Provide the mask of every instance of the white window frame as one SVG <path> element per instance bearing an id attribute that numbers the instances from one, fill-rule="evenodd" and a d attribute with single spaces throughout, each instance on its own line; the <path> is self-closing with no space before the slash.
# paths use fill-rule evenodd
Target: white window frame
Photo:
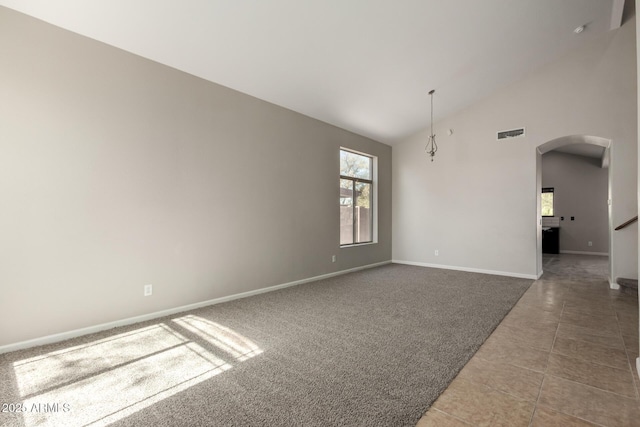
<path id="1" fill-rule="evenodd" d="M 348 248 L 359 247 L 378 243 L 378 161 L 378 157 L 368 153 L 341 146 L 338 153 L 338 163 L 340 160 L 340 151 L 345 151 L 371 158 L 372 175 L 371 182 L 371 199 L 370 201 L 372 213 L 372 240 L 367 242 L 358 243 L 340 244 L 340 248 Z M 340 196 L 338 193 L 338 210 L 340 205 Z M 344 177 L 340 174 L 339 174 L 339 180 Z M 350 179 L 354 177 L 346 177 Z M 368 180 L 362 180 L 363 182 Z M 355 205 L 355 199 L 354 201 L 354 207 Z M 338 242 L 340 239 L 338 236 Z"/>

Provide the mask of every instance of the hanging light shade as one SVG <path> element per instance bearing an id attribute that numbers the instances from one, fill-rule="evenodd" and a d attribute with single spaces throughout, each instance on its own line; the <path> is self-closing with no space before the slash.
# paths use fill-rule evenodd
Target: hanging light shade
<path id="1" fill-rule="evenodd" d="M 435 139 L 435 135 L 433 132 L 433 95 L 435 92 L 435 90 L 430 90 L 429 94 L 431 98 L 431 121 L 430 134 L 428 138 L 428 141 L 425 147 L 425 151 L 430 155 L 432 163 L 435 155 L 438 149 L 437 144 Z"/>

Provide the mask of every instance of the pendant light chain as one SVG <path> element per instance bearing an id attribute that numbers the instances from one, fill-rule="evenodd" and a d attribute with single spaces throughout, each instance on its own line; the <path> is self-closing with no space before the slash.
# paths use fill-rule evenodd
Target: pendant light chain
<path id="1" fill-rule="evenodd" d="M 435 135 L 433 132 L 433 95 L 435 92 L 435 90 L 432 90 L 428 93 L 431 97 L 431 116 L 430 133 L 427 144 L 425 150 L 430 155 L 432 163 L 435 155 L 438 149 L 435 139 Z"/>

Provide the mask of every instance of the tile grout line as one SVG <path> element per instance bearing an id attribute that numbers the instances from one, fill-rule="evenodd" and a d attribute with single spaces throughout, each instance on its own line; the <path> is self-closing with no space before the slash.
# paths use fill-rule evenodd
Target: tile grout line
<path id="1" fill-rule="evenodd" d="M 622 333 L 622 329 L 620 326 L 620 319 L 618 315 L 618 309 L 614 307 L 614 310 L 616 314 L 616 318 L 618 329 L 619 335 L 622 340 L 625 351 L 625 355 L 627 356 L 627 362 L 629 366 L 630 372 L 636 395 L 636 400 L 640 400 L 640 396 L 638 388 L 638 383 L 634 374 L 633 364 L 629 356 L 629 352 L 625 342 L 624 337 Z"/>
<path id="2" fill-rule="evenodd" d="M 559 377 L 555 375 L 549 374 L 549 376 L 573 383 L 578 385 L 596 389 L 597 390 L 602 391 L 606 393 L 614 395 L 619 398 L 632 399 L 631 397 L 623 396 L 613 392 L 605 390 L 576 381 L 567 379 L 562 377 Z M 558 409 L 554 408 L 548 408 L 551 410 L 565 415 L 571 417 L 590 423 L 596 425 L 604 427 L 608 427 L 607 425 L 580 417 L 575 415 L 566 413 Z"/>
<path id="3" fill-rule="evenodd" d="M 500 389 L 494 387 L 490 385 L 467 378 L 460 378 L 464 381 L 487 388 L 495 392 L 509 396 L 518 401 L 523 402 L 536 403 L 532 400 L 529 400 Z M 540 373 L 541 372 L 533 371 L 532 372 Z M 439 410 L 443 413 L 445 411 Z M 515 366 L 514 364 L 510 366 Z M 481 359 L 484 360 L 486 359 Z M 527 368 L 522 368 L 525 369 Z"/>
<path id="4" fill-rule="evenodd" d="M 616 308 L 612 303 L 611 299 L 612 295 L 608 294 L 606 298 L 608 302 L 614 313 L 618 335 L 620 342 L 622 342 L 622 348 L 624 350 L 628 365 L 628 357 L 624 340 L 622 335 Z M 554 352 L 557 354 L 567 357 L 575 358 L 575 359 L 590 363 L 615 369 L 624 370 L 621 368 L 608 364 L 579 358 L 572 355 L 565 354 L 560 352 Z M 588 341 L 574 337 L 569 338 L 565 337 L 564 339 L 568 339 L 570 340 L 592 345 L 610 348 L 615 348 L 605 344 L 597 343 Z M 575 326 L 582 326 L 571 322 L 564 322 L 568 324 Z M 597 337 L 601 335 L 590 334 Z M 633 370 L 630 371 L 633 377 Z M 618 347 L 616 350 L 620 350 Z M 586 328 L 589 329 L 594 329 L 592 328 Z M 563 310 L 564 313 L 564 307 Z M 552 350 L 553 353 L 553 347 Z"/>
<path id="5" fill-rule="evenodd" d="M 623 368 L 604 363 L 600 363 L 593 361 L 584 359 L 580 357 L 576 357 L 575 355 L 566 354 L 561 352 L 552 350 L 551 352 L 558 355 L 566 357 L 575 359 L 582 362 L 596 365 L 619 370 L 627 372 L 627 370 Z M 626 363 L 628 366 L 628 358 L 626 350 L 615 349 L 624 352 L 624 358 L 626 359 Z M 587 344 L 594 344 L 588 342 L 577 340 L 573 340 L 569 338 L 561 338 L 566 339 L 574 341 L 583 342 Z"/>
<path id="6" fill-rule="evenodd" d="M 572 333 L 565 333 L 571 337 L 566 336 L 561 338 L 574 340 L 582 343 L 599 345 L 610 349 L 619 350 L 625 349 L 624 340 L 621 341 L 621 346 L 613 346 L 613 345 L 600 342 L 589 341 L 589 340 L 581 337 L 577 337 Z M 584 332 L 584 334 L 596 338 L 606 338 L 609 336 L 603 335 L 596 335 L 588 332 Z M 563 322 L 564 325 L 577 326 L 581 326 L 577 325 L 571 323 Z"/>
<path id="7" fill-rule="evenodd" d="M 615 396 L 619 398 L 623 398 L 633 400 L 639 400 L 628 396 L 624 396 L 614 392 L 580 382 L 555 375 L 546 373 L 545 370 L 545 381 L 548 376 L 557 378 L 583 386 L 595 389 Z M 619 338 L 623 340 L 623 346 L 625 350 L 625 355 L 627 355 L 627 362 L 629 362 L 628 352 L 622 336 L 616 309 L 612 306 L 616 315 L 616 320 L 618 328 L 618 332 Z M 595 425 L 604 426 L 603 424 L 575 416 L 571 414 L 567 414 L 557 409 L 553 408 L 552 410 L 559 413 L 585 421 Z M 602 364 L 599 365 L 621 370 L 624 369 L 617 368 Z M 636 384 L 632 369 L 631 371 L 632 379 L 634 384 Z M 634 387 L 636 392 L 636 397 L 638 393 L 637 387 Z M 599 364 L 595 362 L 588 362 L 590 363 Z M 536 410 L 538 406 L 538 403 L 536 403 Z M 560 353 L 554 353 L 556 354 L 563 355 Z M 581 341 L 580 339 L 575 341 Z M 572 357 L 571 355 L 566 357 Z M 553 353 L 553 346 L 552 351 Z"/>
<path id="8" fill-rule="evenodd" d="M 583 383 L 582 382 L 566 378 L 557 375 L 551 374 L 544 374 L 564 381 L 570 382 L 584 387 L 585 387 L 597 390 L 597 391 L 609 394 L 619 398 L 631 400 L 638 400 L 633 397 L 625 396 L 615 392 L 609 390 L 605 390 L 595 386 Z M 554 409 L 556 412 L 562 412 L 558 410 Z M 571 415 L 574 416 L 576 415 Z M 589 421 L 592 422 L 594 421 Z"/>
<path id="9" fill-rule="evenodd" d="M 558 413 L 571 417 L 592 423 L 595 425 L 602 425 L 601 423 L 597 422 L 598 423 L 595 422 L 583 419 L 570 414 L 566 414 L 556 409 L 549 408 Z M 547 373 L 549 367 L 547 362 L 547 366 L 545 370 L 543 382 L 541 389 L 544 387 L 544 383 L 546 382 L 548 378 L 555 377 L 557 377 L 549 373 Z M 570 279 L 570 281 L 575 283 L 571 283 L 571 287 L 575 286 L 579 278 L 575 278 L 571 275 Z M 617 319 L 617 312 L 616 308 L 610 300 L 610 307 L 616 315 L 616 321 Z M 624 339 L 623 342 L 622 340 L 623 348 L 625 351 L 625 355 L 627 355 L 627 363 L 629 360 L 627 348 L 627 347 L 624 343 Z M 551 353 L 558 354 L 560 353 L 558 353 L 553 351 L 553 350 L 555 346 L 555 338 L 554 336 L 554 341 L 550 352 L 549 353 L 549 358 L 551 354 Z M 566 380 L 568 381 L 585 386 L 598 389 L 597 388 L 592 386 L 588 386 L 585 384 L 570 380 Z M 537 410 L 539 405 L 539 401 L 541 392 L 540 393 L 538 397 L 538 401 L 536 403 L 536 412 Z M 609 392 L 610 391 L 603 390 L 604 392 L 613 394 L 619 396 L 621 396 L 615 393 Z M 566 301 L 564 301 L 563 306 L 563 315 L 564 313 L 564 307 L 566 307 Z M 623 396 L 620 397 L 625 397 L 626 399 L 630 399 L 634 399 L 629 397 Z M 561 378 L 561 379 L 565 380 L 564 378 L 558 377 L 556 378 Z M 533 419 L 530 424 L 530 426 L 533 422 Z M 558 328 L 559 330 L 559 325 L 560 323 L 559 321 Z M 621 328 L 619 328 L 619 331 L 621 331 Z M 640 392 L 640 389 L 636 391 Z M 575 340 L 578 341 L 583 341 L 581 340 Z M 556 338 L 557 336 L 559 334 L 556 334 Z M 633 376 L 633 371 L 631 373 Z M 545 407 L 544 405 L 540 407 Z M 561 319 L 562 321 L 562 317 L 561 315 Z M 609 346 L 605 346 L 603 347 L 607 347 Z M 587 342 L 588 344 L 588 341 L 584 341 Z M 568 335 L 571 336 L 571 334 Z M 618 337 L 621 338 L 623 337 Z"/>
<path id="10" fill-rule="evenodd" d="M 543 384 L 547 376 L 558 378 L 563 380 L 568 381 L 585 386 L 597 389 L 607 393 L 610 393 L 623 398 L 631 399 L 630 397 L 621 395 L 616 393 L 576 381 L 550 374 L 547 374 L 547 369 L 545 369 Z M 556 409 L 552 409 L 559 413 L 585 421 L 593 424 L 602 426 L 607 427 L 599 423 L 581 418 L 574 415 L 568 414 L 565 413 Z M 616 314 L 616 323 L 618 320 L 617 311 L 612 303 L 611 306 Z M 553 348 L 555 344 L 555 336 L 554 338 L 554 342 L 549 353 L 549 357 L 553 351 Z M 620 338 L 622 338 L 621 333 L 620 325 L 617 323 Z M 624 339 L 623 342 L 623 346 L 625 349 L 625 354 L 627 354 L 626 346 L 624 344 Z M 565 302 L 563 302 L 562 309 L 563 314 L 564 312 Z M 538 402 L 536 402 L 536 411 L 538 407 Z M 562 321 L 562 314 L 560 317 L 560 321 Z M 560 322 L 558 322 L 558 329 L 560 326 Z M 631 371 L 631 375 L 633 376 L 633 371 Z M 635 385 L 635 378 L 633 378 L 634 382 Z M 627 355 L 627 362 L 629 358 Z M 581 340 L 574 340 L 577 341 L 583 341 Z M 561 353 L 555 353 L 561 355 Z M 606 364 L 601 366 L 607 366 Z M 636 395 L 637 393 L 637 387 L 636 389 Z M 540 388 L 542 391 L 542 386 Z M 548 368 L 548 361 L 547 366 Z"/>
<path id="11" fill-rule="evenodd" d="M 533 422 L 534 417 L 538 407 L 541 394 L 545 381 L 547 375 L 548 365 L 551 353 L 553 350 L 558 333 L 560 323 L 565 307 L 565 303 L 563 300 L 562 309 L 560 315 L 560 319 L 556 328 L 556 332 L 550 349 L 547 355 L 547 359 L 545 367 L 543 374 L 543 379 L 541 383 L 539 388 L 538 395 L 534 404 L 534 408 L 530 419 L 529 426 L 531 427 Z"/>
<path id="12" fill-rule="evenodd" d="M 513 364 L 514 363 L 506 362 L 500 362 L 513 367 L 525 370 L 534 373 L 539 374 L 543 374 L 544 376 L 544 372 L 529 368 Z M 476 357 L 480 360 L 490 363 L 496 363 L 496 362 L 489 359 L 487 359 L 481 356 Z M 546 350 L 541 350 L 531 347 L 527 347 L 534 350 L 539 351 L 544 351 Z"/>
<path id="13" fill-rule="evenodd" d="M 442 410 L 439 410 L 441 409 L 431 407 L 428 411 L 433 410 L 442 413 L 455 419 L 461 422 L 466 425 L 473 426 L 465 420 L 459 417 Z"/>

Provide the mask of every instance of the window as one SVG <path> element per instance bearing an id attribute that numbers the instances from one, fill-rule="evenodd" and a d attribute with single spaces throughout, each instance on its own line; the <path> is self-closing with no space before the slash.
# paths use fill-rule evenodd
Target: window
<path id="1" fill-rule="evenodd" d="M 542 188 L 541 200 L 542 212 L 543 217 L 554 217 L 554 188 Z"/>
<path id="2" fill-rule="evenodd" d="M 340 154 L 340 245 L 350 245 L 373 242 L 373 193 L 373 175 L 374 158 L 368 155 L 341 149 Z"/>

